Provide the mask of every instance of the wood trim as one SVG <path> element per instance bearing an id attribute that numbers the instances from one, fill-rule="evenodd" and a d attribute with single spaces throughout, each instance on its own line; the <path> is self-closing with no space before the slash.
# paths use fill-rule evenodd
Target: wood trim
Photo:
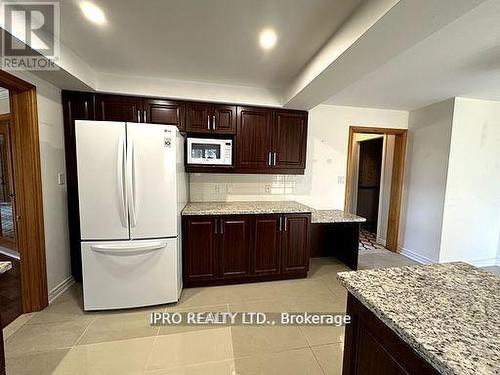
<path id="1" fill-rule="evenodd" d="M 3 122 L 10 121 L 11 117 L 10 113 L 5 113 L 7 114 L 0 114 L 0 122 Z"/>
<path id="2" fill-rule="evenodd" d="M 406 159 L 407 129 L 349 126 L 348 144 L 347 167 L 345 186 L 346 184 L 345 193 L 344 211 L 349 212 L 350 208 L 351 188 L 350 183 L 353 171 L 352 158 L 353 142 L 355 134 L 372 134 L 395 135 L 395 139 L 394 158 L 392 174 L 390 200 L 388 222 L 388 230 L 386 242 L 386 248 L 394 252 L 398 252 L 398 246 L 400 219 L 400 215 L 403 185 L 405 160 Z"/>
<path id="3" fill-rule="evenodd" d="M 6 72 L 0 69 L 0 85 L 3 87 L 12 91 L 27 91 L 35 88 L 35 86 Z"/>
<path id="4" fill-rule="evenodd" d="M 42 189 L 40 158 L 40 149 L 37 106 L 36 87 L 31 84 L 0 70 L 0 85 L 10 90 L 12 160 L 13 164 L 13 178 L 15 190 L 14 202 L 16 209 L 16 241 L 21 260 L 21 284 L 23 313 L 43 310 L 48 304 L 48 297 L 46 267 Z"/>
<path id="5" fill-rule="evenodd" d="M 407 136 L 407 132 L 395 135 L 394 151 L 391 187 L 388 221 L 388 225 L 386 243 L 386 248 L 394 252 L 398 251 L 399 228 L 400 224 L 400 214 L 402 202 L 402 195 L 404 179 L 404 171 L 406 155 Z"/>

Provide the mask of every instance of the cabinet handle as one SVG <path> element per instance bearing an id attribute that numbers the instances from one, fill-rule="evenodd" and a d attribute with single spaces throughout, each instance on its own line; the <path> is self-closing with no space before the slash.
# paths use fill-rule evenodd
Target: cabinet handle
<path id="1" fill-rule="evenodd" d="M 277 154 L 278 153 L 274 152 L 273 157 L 273 165 L 276 166 L 277 164 Z"/>
<path id="2" fill-rule="evenodd" d="M 216 130 L 216 116 L 214 115 L 212 116 L 213 130 Z"/>
<path id="3" fill-rule="evenodd" d="M 207 115 L 207 128 L 208 130 L 212 129 L 210 127 L 210 115 Z"/>
<path id="4" fill-rule="evenodd" d="M 223 234 L 224 233 L 223 226 L 223 220 L 220 220 L 220 234 Z"/>
<path id="5" fill-rule="evenodd" d="M 137 114 L 137 122 L 139 122 L 140 124 L 141 120 L 141 113 L 138 109 Z"/>
<path id="6" fill-rule="evenodd" d="M 272 155 L 271 151 L 269 151 L 268 156 L 268 166 L 271 166 L 272 164 Z"/>
<path id="7" fill-rule="evenodd" d="M 281 233 L 282 229 L 282 216 L 280 216 L 279 219 L 279 230 Z"/>
<path id="8" fill-rule="evenodd" d="M 147 113 L 144 109 L 143 114 L 143 122 L 145 122 L 146 124 L 147 120 Z"/>
<path id="9" fill-rule="evenodd" d="M 285 217 L 284 220 L 284 230 L 286 233 L 287 229 L 287 217 Z"/>
<path id="10" fill-rule="evenodd" d="M 215 223 L 214 234 L 218 234 L 218 221 L 219 220 L 215 219 Z"/>

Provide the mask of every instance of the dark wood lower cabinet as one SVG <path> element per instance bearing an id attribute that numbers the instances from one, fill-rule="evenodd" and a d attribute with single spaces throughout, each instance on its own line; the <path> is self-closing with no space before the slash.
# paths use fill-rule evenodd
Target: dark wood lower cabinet
<path id="1" fill-rule="evenodd" d="M 393 331 L 351 294 L 349 292 L 347 303 L 347 314 L 351 316 L 352 323 L 346 326 L 343 367 L 343 375 L 405 375 L 409 374 L 428 375 L 440 374 Z"/>
<path id="2" fill-rule="evenodd" d="M 244 277 L 250 274 L 250 229 L 251 221 L 248 216 L 228 216 L 219 218 L 220 228 L 219 234 L 220 242 L 220 275 L 224 278 Z"/>
<path id="3" fill-rule="evenodd" d="M 1 319 L 1 315 L 0 317 L 0 375 L 5 375 L 5 361 L 4 346 L 3 333 Z"/>
<path id="4" fill-rule="evenodd" d="M 184 286 L 188 287 L 262 281 L 295 278 L 307 277 L 309 262 L 309 236 L 310 214 L 281 215 L 241 215 L 219 216 L 183 216 L 183 270 Z"/>

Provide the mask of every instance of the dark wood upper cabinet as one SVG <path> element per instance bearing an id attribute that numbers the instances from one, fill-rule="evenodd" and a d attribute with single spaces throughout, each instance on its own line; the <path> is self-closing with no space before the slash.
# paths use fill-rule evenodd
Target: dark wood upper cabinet
<path id="1" fill-rule="evenodd" d="M 185 131 L 185 103 L 181 102 L 158 99 L 143 99 L 143 122 L 158 124 L 173 125 L 177 126 L 180 131 Z"/>
<path id="2" fill-rule="evenodd" d="M 274 143 L 273 150 L 273 167 L 279 169 L 286 169 L 293 168 L 304 169 L 306 162 L 307 128 L 307 113 L 303 112 L 285 111 L 275 111 L 274 115 L 273 134 L 273 139 Z"/>
<path id="3" fill-rule="evenodd" d="M 212 131 L 211 127 L 212 119 L 212 105 L 204 103 L 190 103 L 187 105 L 186 120 L 186 132 L 207 133 L 211 133 Z"/>
<path id="4" fill-rule="evenodd" d="M 264 216 L 256 216 L 255 221 L 253 235 L 254 242 L 253 245 L 253 273 L 261 275 L 270 275 L 280 273 L 280 263 L 281 265 L 280 252 L 281 243 L 280 223 L 282 224 L 282 215 L 266 215 Z"/>
<path id="5" fill-rule="evenodd" d="M 237 117 L 237 113 L 236 106 L 226 105 L 214 105 L 212 111 L 213 115 L 212 120 L 212 127 L 214 132 L 220 134 L 235 134 L 236 130 Z"/>
<path id="6" fill-rule="evenodd" d="M 241 168 L 260 169 L 267 169 L 271 164 L 272 132 L 272 111 L 268 109 L 245 107 L 238 107 L 237 131 L 236 140 L 236 157 L 237 167 Z"/>
<path id="7" fill-rule="evenodd" d="M 283 215 L 284 223 L 283 222 L 282 245 L 282 273 L 295 272 L 308 269 L 309 261 L 309 230 L 310 216 L 301 214 L 291 214 L 289 215 Z"/>
<path id="8" fill-rule="evenodd" d="M 206 103 L 189 103 L 187 106 L 186 127 L 186 131 L 193 133 L 216 134 L 234 134 L 236 130 L 236 106 L 226 105 L 217 105 Z"/>
<path id="9" fill-rule="evenodd" d="M 196 216 L 188 217 L 184 222 L 184 226 L 183 230 L 185 234 L 183 237 L 184 241 L 184 276 L 186 280 L 200 280 L 198 279 L 208 280 L 216 277 L 218 273 L 218 219 L 210 216 Z"/>
<path id="10" fill-rule="evenodd" d="M 138 122 L 142 122 L 142 98 L 113 95 L 98 94 L 97 97 L 97 115 L 95 119 L 105 121 L 119 121 Z"/>
<path id="11" fill-rule="evenodd" d="M 220 275 L 227 278 L 247 276 L 250 272 L 250 237 L 251 217 L 247 216 L 231 216 L 220 218 L 220 250 L 219 254 L 220 260 Z"/>

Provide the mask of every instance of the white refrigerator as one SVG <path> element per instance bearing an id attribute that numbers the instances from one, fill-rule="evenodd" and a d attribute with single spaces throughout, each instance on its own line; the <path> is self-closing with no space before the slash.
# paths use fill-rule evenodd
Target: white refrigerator
<path id="1" fill-rule="evenodd" d="M 183 163 L 184 141 L 175 126 L 154 124 L 80 120 L 76 123 L 76 141 L 83 276 L 84 310 L 104 310 L 148 306 L 178 301 L 182 289 L 181 260 L 181 219 L 180 214 L 188 199 L 187 181 Z"/>

